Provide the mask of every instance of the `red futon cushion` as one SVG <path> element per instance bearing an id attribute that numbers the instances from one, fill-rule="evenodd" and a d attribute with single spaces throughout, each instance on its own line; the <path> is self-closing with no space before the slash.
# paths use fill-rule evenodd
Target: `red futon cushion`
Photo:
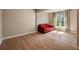
<path id="1" fill-rule="evenodd" d="M 52 31 L 55 29 L 53 25 L 47 24 L 39 24 L 38 27 L 38 32 L 44 33 Z"/>

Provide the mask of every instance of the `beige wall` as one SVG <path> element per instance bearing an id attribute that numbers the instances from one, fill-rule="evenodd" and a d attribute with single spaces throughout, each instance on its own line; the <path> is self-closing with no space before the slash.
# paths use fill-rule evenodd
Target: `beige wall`
<path id="1" fill-rule="evenodd" d="M 0 10 L 0 46 L 2 42 L 2 10 Z"/>
<path id="2" fill-rule="evenodd" d="M 37 25 L 40 24 L 45 23 L 49 23 L 48 13 L 39 12 L 38 14 L 37 12 Z"/>
<path id="3" fill-rule="evenodd" d="M 55 13 L 49 13 L 49 23 L 52 25 L 54 25 Z"/>
<path id="4" fill-rule="evenodd" d="M 0 40 L 2 37 L 2 13 L 0 9 Z"/>
<path id="5" fill-rule="evenodd" d="M 77 9 L 77 46 L 79 50 L 79 9 Z"/>
<path id="6" fill-rule="evenodd" d="M 15 10 L 10 9 L 12 10 L 3 10 L 3 21 L 2 19 L 3 23 L 3 37 L 6 37 L 15 35 L 20 34 L 27 33 L 35 31 L 35 14 L 34 10 L 29 9 L 31 10 L 26 9 L 28 10 L 24 9 L 23 10 L 19 9 L 20 10 L 14 9 Z"/>
<path id="7" fill-rule="evenodd" d="M 71 32 L 77 32 L 77 10 L 74 10 L 74 9 L 70 11 L 70 28 Z"/>

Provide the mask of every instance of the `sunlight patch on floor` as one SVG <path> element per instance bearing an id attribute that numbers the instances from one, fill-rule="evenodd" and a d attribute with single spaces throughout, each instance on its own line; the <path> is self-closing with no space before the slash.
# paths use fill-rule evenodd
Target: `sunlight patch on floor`
<path id="1" fill-rule="evenodd" d="M 50 33 L 52 33 L 63 34 L 65 34 L 65 32 L 55 30 Z"/>
<path id="2" fill-rule="evenodd" d="M 66 32 L 63 32 L 59 31 L 58 34 L 64 34 Z"/>

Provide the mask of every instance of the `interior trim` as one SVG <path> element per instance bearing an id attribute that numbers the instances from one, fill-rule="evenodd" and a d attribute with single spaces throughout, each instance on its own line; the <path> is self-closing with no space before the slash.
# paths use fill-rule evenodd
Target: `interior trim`
<path id="1" fill-rule="evenodd" d="M 38 31 L 34 31 L 32 32 L 26 33 L 14 35 L 13 36 L 5 37 L 2 39 L 4 40 L 12 38 L 21 36 L 33 33 L 37 32 Z"/>

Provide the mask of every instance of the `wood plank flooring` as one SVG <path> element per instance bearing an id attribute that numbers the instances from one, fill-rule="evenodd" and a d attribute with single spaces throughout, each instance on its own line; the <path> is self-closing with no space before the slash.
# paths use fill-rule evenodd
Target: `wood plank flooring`
<path id="1" fill-rule="evenodd" d="M 74 49 L 73 50 L 77 49 L 77 39 L 76 35 L 63 32 L 53 31 L 52 32 L 46 33 L 45 34 L 39 33 L 38 32 L 27 35 L 22 36 L 14 38 L 4 40 L 1 45 L 0 48 L 0 50 L 65 50 L 63 49 L 68 50 Z"/>

